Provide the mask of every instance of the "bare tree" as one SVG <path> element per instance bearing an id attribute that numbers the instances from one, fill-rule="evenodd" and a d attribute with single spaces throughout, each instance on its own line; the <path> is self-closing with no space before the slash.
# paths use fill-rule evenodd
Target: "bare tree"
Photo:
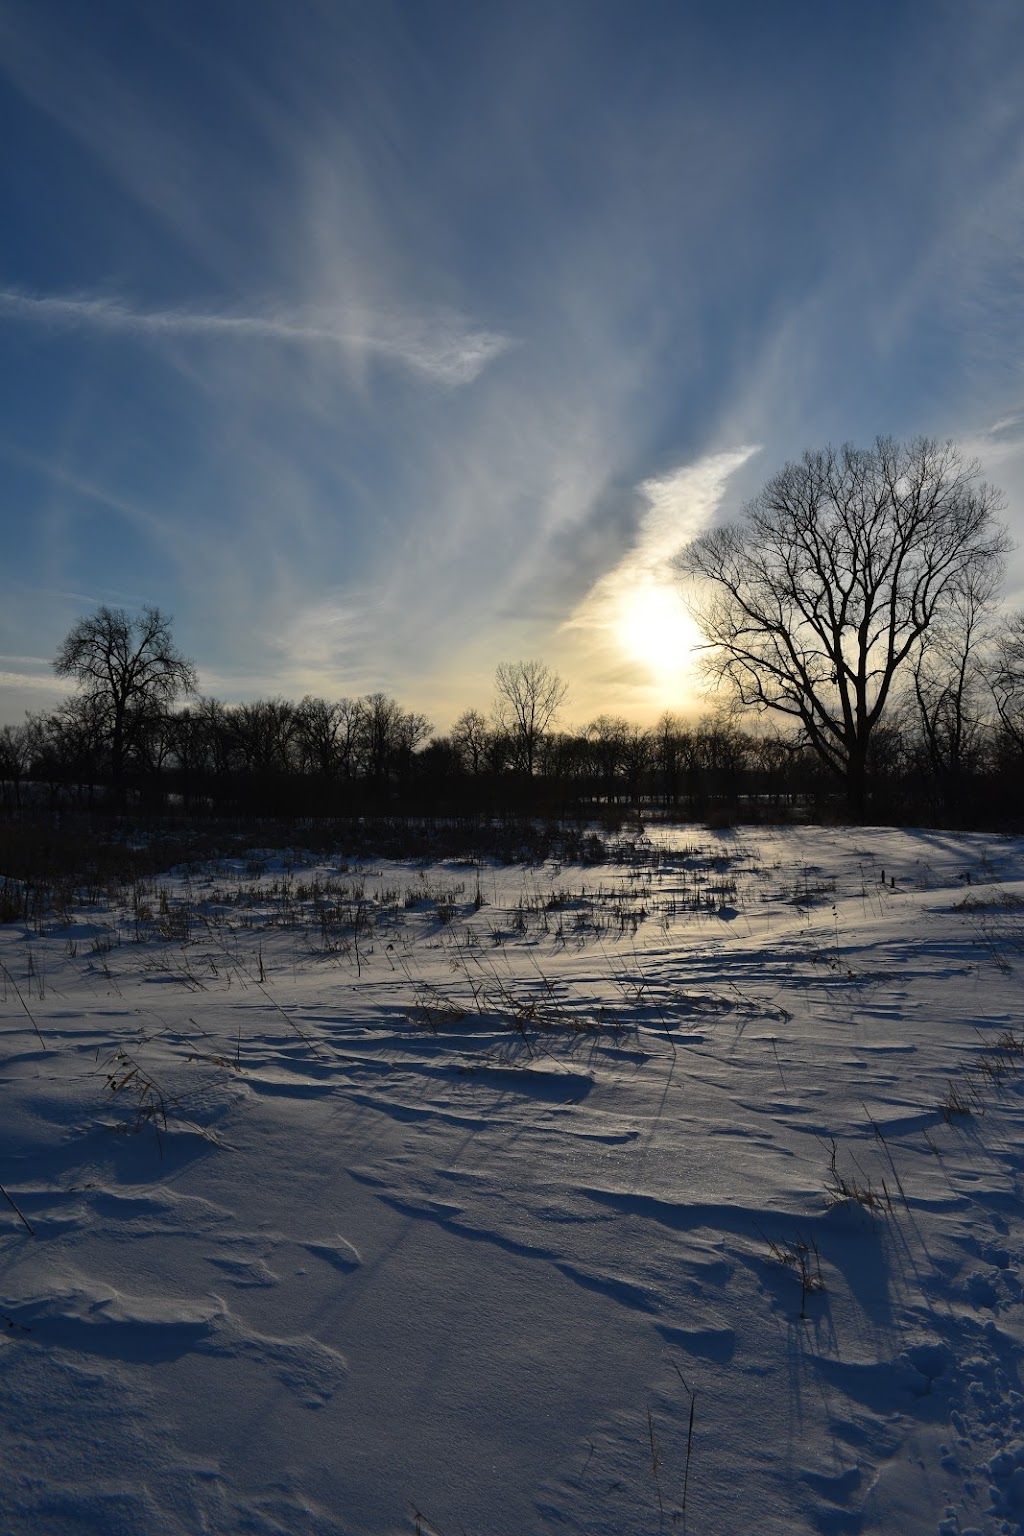
<path id="1" fill-rule="evenodd" d="M 627 720 L 602 713 L 585 728 L 585 736 L 592 770 L 606 796 L 610 796 L 624 759 L 630 726 Z"/>
<path id="2" fill-rule="evenodd" d="M 298 736 L 303 770 L 319 775 L 325 782 L 352 777 L 355 770 L 355 759 L 363 717 L 363 708 L 359 701 L 349 698 L 333 701 L 306 695 L 297 707 Z"/>
<path id="3" fill-rule="evenodd" d="M 26 725 L 29 735 L 33 776 L 49 784 L 52 804 L 59 803 L 61 791 L 76 785 L 80 802 L 87 796 L 91 803 L 96 785 L 110 770 L 106 715 L 88 692 L 82 692 L 65 698 L 54 712 L 26 715 Z"/>
<path id="4" fill-rule="evenodd" d="M 534 773 L 539 742 L 554 719 L 567 694 L 567 686 L 555 673 L 539 660 L 500 663 L 496 671 L 495 682 L 497 694 L 495 717 L 499 728 L 508 734 L 514 743 L 517 767 L 530 777 Z"/>
<path id="5" fill-rule="evenodd" d="M 1004 740 L 1017 754 L 1024 754 L 1024 610 L 1014 615 L 1006 621 L 998 637 L 995 661 L 990 684 Z"/>
<path id="6" fill-rule="evenodd" d="M 432 723 L 423 715 L 404 711 L 398 702 L 379 691 L 360 698 L 359 746 L 364 776 L 380 788 L 392 774 L 400 775 L 407 770 L 414 752 L 431 735 Z"/>
<path id="7" fill-rule="evenodd" d="M 904 665 L 916 655 L 923 637 L 945 614 L 969 580 L 998 571 L 1009 541 L 994 515 L 1002 499 L 981 481 L 977 462 L 965 463 L 957 447 L 921 438 L 905 445 L 881 438 L 869 451 L 848 446 L 805 454 L 801 462 L 787 464 L 745 509 L 742 522 L 706 532 L 683 551 L 678 568 L 698 583 L 692 611 L 708 642 L 707 668 L 715 682 L 728 688 L 744 707 L 762 708 L 796 720 L 817 756 L 845 781 L 850 813 L 859 819 L 864 813 L 869 744 Z"/>
<path id="8" fill-rule="evenodd" d="M 661 782 L 661 790 L 667 804 L 677 803 L 692 765 L 693 749 L 693 731 L 683 720 L 669 712 L 665 712 L 654 727 L 654 758 Z"/>
<path id="9" fill-rule="evenodd" d="M 192 743 L 195 767 L 202 772 L 223 779 L 238 767 L 239 756 L 235 745 L 231 713 L 222 701 L 212 697 L 198 699 L 194 708 L 189 711 L 195 721 Z"/>
<path id="10" fill-rule="evenodd" d="M 149 606 L 132 618 L 123 610 L 101 606 L 93 616 L 80 619 L 69 632 L 52 663 L 57 676 L 74 678 L 89 698 L 110 755 L 110 774 L 119 797 L 123 795 L 126 757 L 134 734 L 142 735 L 154 715 L 165 711 L 178 695 L 196 691 L 195 665 L 180 653 L 172 641 L 170 617 Z"/>
<path id="11" fill-rule="evenodd" d="M 655 757 L 655 734 L 618 717 L 601 714 L 585 728 L 584 741 L 588 766 L 597 779 L 602 793 L 609 800 L 615 797 L 618 788 L 625 791 L 632 798 L 638 797 L 644 775 Z"/>
<path id="12" fill-rule="evenodd" d="M 293 747 L 297 731 L 297 708 L 288 700 L 278 697 L 251 701 L 233 706 L 226 712 L 232 742 L 244 771 L 256 776 L 285 775 L 293 768 Z"/>
<path id="13" fill-rule="evenodd" d="M 20 808 L 21 800 L 21 784 L 28 771 L 32 756 L 32 734 L 27 724 L 15 725 L 8 724 L 0 728 L 0 788 L 5 804 Z"/>
<path id="14" fill-rule="evenodd" d="M 453 724 L 450 739 L 463 770 L 475 776 L 483 772 L 490 743 L 491 733 L 485 716 L 473 707 L 464 711 Z"/>
<path id="15" fill-rule="evenodd" d="M 983 571 L 974 575 L 952 596 L 948 609 L 926 634 L 912 663 L 913 690 L 925 755 L 948 812 L 958 814 L 965 776 L 977 768 L 985 751 L 985 741 L 991 718 L 991 701 L 986 685 L 985 666 L 992 629 L 991 608 L 995 585 L 994 572 Z"/>

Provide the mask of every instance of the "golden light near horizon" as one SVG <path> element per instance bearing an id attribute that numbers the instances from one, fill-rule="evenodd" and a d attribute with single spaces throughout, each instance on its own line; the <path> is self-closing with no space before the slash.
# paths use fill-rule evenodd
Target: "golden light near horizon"
<path id="1" fill-rule="evenodd" d="M 665 711 L 697 709 L 704 688 L 695 668 L 696 651 L 704 639 L 688 611 L 674 574 L 661 566 L 623 562 L 600 580 L 561 630 L 574 638 L 563 662 L 575 680 L 574 699 L 577 708 L 597 714 L 609 712 L 652 721 Z"/>
<path id="2" fill-rule="evenodd" d="M 759 450 L 752 444 L 731 450 L 713 453 L 661 476 L 643 481 L 636 489 L 647 505 L 638 520 L 632 544 L 612 567 L 599 576 L 560 627 L 570 647 L 564 660 L 577 680 L 576 703 L 586 710 L 593 700 L 595 714 L 612 710 L 629 717 L 652 718 L 666 710 L 698 710 L 706 692 L 697 664 L 705 639 L 688 611 L 676 558 L 684 545 L 714 523 L 730 477 Z"/>
<path id="3" fill-rule="evenodd" d="M 690 616 L 678 591 L 673 584 L 651 575 L 617 594 L 614 636 L 631 659 L 644 665 L 660 680 L 675 677 L 692 666 L 692 653 L 701 640 L 700 631 Z"/>

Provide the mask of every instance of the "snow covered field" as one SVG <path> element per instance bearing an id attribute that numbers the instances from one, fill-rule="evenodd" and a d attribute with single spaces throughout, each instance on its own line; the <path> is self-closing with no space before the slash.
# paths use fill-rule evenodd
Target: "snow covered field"
<path id="1" fill-rule="evenodd" d="M 0 932 L 3 1049 L 0 1145 L 0 1529 L 8 1536 L 196 1536 L 201 1533 L 644 1536 L 663 1530 L 705 1535 L 1024 1532 L 1024 1206 L 1024 1006 L 1024 841 L 878 829 L 741 829 L 656 828 L 611 864 L 504 868 L 254 856 L 202 867 Z"/>

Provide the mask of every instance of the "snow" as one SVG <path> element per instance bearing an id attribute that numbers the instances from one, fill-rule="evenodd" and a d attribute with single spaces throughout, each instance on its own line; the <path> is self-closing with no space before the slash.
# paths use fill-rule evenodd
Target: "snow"
<path id="1" fill-rule="evenodd" d="M 632 1536 L 670 1529 L 695 1535 L 1024 1532 L 1024 1421 L 1022 1288 L 1024 840 L 884 829 L 654 829 L 602 866 L 416 865 L 261 853 L 192 869 L 0 931 L 3 1110 L 0 1138 L 0 1528 L 11 1536 L 223 1533 Z"/>

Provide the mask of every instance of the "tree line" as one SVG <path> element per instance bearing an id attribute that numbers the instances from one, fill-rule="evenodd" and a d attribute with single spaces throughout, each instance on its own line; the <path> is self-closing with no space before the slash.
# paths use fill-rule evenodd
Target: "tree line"
<path id="1" fill-rule="evenodd" d="M 1024 758 L 1024 614 L 1000 618 L 996 600 L 1009 537 L 995 516 L 1002 501 L 951 443 L 878 441 L 872 448 L 809 452 L 768 481 L 735 524 L 714 528 L 684 547 L 677 564 L 705 639 L 705 670 L 717 693 L 717 712 L 693 723 L 668 713 L 650 729 L 605 714 L 574 730 L 558 727 L 567 685 L 541 660 L 507 662 L 497 667 L 492 707 L 466 710 L 446 734 L 380 691 L 353 698 L 264 699 L 238 705 L 196 696 L 197 669 L 174 643 L 171 621 L 154 607 L 133 616 L 107 606 L 75 623 L 54 659 L 55 672 L 78 686 L 59 707 L 0 730 L 0 779 L 7 808 L 20 808 L 26 783 L 42 786 L 51 803 L 181 805 L 189 811 L 328 816 L 373 812 L 584 815 L 657 805 L 677 814 L 778 814 L 783 807 L 843 805 L 851 819 L 924 818 L 954 824 L 1017 820 Z"/>
<path id="2" fill-rule="evenodd" d="M 535 714 L 522 721 L 498 698 L 490 712 L 467 708 L 447 733 L 433 734 L 429 720 L 382 693 L 334 700 L 309 695 L 297 702 L 272 697 L 232 706 L 210 697 L 178 703 L 149 699 L 126 712 L 115 739 L 112 717 L 94 695 L 79 691 L 56 708 L 0 730 L 0 778 L 8 811 L 27 805 L 138 806 L 159 812 L 177 804 L 190 813 L 325 816 L 377 813 L 605 815 L 656 808 L 686 816 L 780 815 L 802 806 L 820 812 L 837 807 L 838 780 L 795 732 L 753 730 L 721 713 L 690 721 L 668 712 L 651 728 L 605 714 L 578 728 L 561 728 Z M 1018 619 L 985 654 L 974 653 L 969 674 L 949 672 L 945 684 L 917 674 L 872 739 L 865 767 L 873 818 L 923 818 L 948 824 L 1006 822 L 1018 818 L 1024 754 L 1024 621 Z"/>

